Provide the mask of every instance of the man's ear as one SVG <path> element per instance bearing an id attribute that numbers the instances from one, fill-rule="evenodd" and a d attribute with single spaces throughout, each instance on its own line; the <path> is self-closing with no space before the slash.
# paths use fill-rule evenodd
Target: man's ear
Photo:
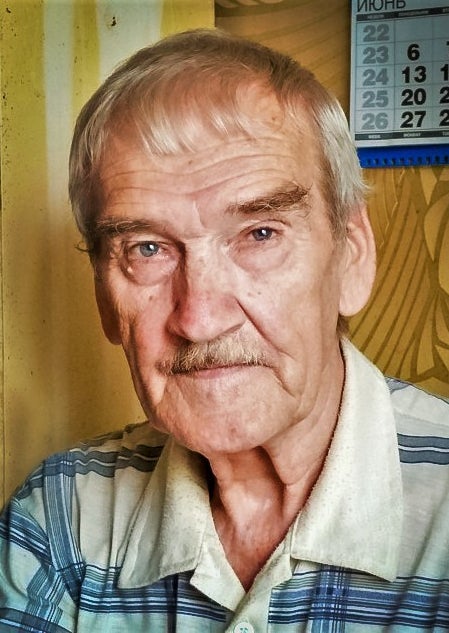
<path id="1" fill-rule="evenodd" d="M 96 276 L 95 279 L 95 292 L 96 300 L 101 320 L 102 327 L 105 335 L 112 344 L 120 345 L 121 343 L 120 329 L 118 323 L 118 319 L 107 290 L 103 281 Z"/>
<path id="2" fill-rule="evenodd" d="M 366 207 L 364 204 L 363 206 L 352 211 L 347 224 L 345 242 L 344 270 L 343 274 L 340 299 L 340 315 L 347 317 L 352 316 L 361 310 L 366 304 L 370 296 L 376 273 L 376 250 L 374 238 Z"/>

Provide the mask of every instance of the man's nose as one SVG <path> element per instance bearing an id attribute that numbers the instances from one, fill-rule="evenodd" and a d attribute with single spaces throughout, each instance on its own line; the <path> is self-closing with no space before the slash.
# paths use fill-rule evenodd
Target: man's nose
<path id="1" fill-rule="evenodd" d="M 245 313 L 236 296 L 236 280 L 232 279 L 224 264 L 211 258 L 190 259 L 184 264 L 183 269 L 178 271 L 175 277 L 173 290 L 174 296 L 174 304 L 168 325 L 170 332 L 191 342 L 201 343 L 207 342 L 236 331 L 242 326 L 245 320 Z"/>

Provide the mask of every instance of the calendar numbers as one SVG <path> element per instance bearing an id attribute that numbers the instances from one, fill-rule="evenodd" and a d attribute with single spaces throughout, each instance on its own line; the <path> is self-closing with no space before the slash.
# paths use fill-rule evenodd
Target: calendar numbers
<path id="1" fill-rule="evenodd" d="M 416 61 L 419 60 L 421 54 L 419 44 L 415 43 L 411 43 L 407 48 L 407 55 L 408 59 L 412 61 Z"/>
<path id="2" fill-rule="evenodd" d="M 389 50 L 387 46 L 381 45 L 383 46 L 367 46 L 364 50 L 363 64 L 384 64 L 388 63 L 390 59 L 389 54 Z"/>
<path id="3" fill-rule="evenodd" d="M 384 108 L 388 106 L 389 102 L 389 95 L 387 90 L 367 90 L 362 93 L 362 98 L 363 102 L 362 106 L 364 109 L 369 108 Z"/>
<path id="4" fill-rule="evenodd" d="M 362 118 L 363 122 L 362 129 L 365 130 L 382 130 L 388 128 L 388 117 L 387 113 L 383 112 L 377 114 L 371 113 L 363 113 Z"/>
<path id="5" fill-rule="evenodd" d="M 407 66 L 403 68 L 402 73 L 404 83 L 408 84 L 411 83 L 422 83 L 426 81 L 427 77 L 427 67 L 420 65 L 415 67 Z"/>
<path id="6" fill-rule="evenodd" d="M 412 112 L 410 111 L 406 111 L 401 114 L 401 121 L 400 128 L 421 128 L 426 115 L 426 110 L 421 110 Z"/>
<path id="7" fill-rule="evenodd" d="M 440 69 L 443 76 L 443 81 L 448 82 L 449 80 L 449 63 L 445 63 Z"/>
<path id="8" fill-rule="evenodd" d="M 364 87 L 368 86 L 385 85 L 389 85 L 389 77 L 387 69 L 381 69 L 379 72 L 371 68 L 368 68 L 363 71 L 363 80 L 362 84 Z"/>
<path id="9" fill-rule="evenodd" d="M 382 4 L 382 10 L 374 3 L 352 3 L 353 21 L 353 63 L 351 102 L 351 128 L 357 145 L 364 147 L 437 143 L 449 143 L 449 0 L 408 0 L 400 8 L 393 2 Z"/>
<path id="10" fill-rule="evenodd" d="M 404 106 L 425 105 L 427 98 L 427 94 L 425 89 L 421 88 L 415 89 L 415 90 L 407 88 L 402 91 L 401 96 L 401 105 Z"/>
<path id="11" fill-rule="evenodd" d="M 364 42 L 385 42 L 390 40 L 390 25 L 383 23 L 378 24 L 368 24 L 363 27 L 363 34 L 362 38 Z"/>

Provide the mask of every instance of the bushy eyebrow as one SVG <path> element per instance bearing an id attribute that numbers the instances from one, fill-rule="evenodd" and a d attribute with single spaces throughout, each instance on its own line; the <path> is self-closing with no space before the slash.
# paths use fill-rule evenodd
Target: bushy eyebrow
<path id="1" fill-rule="evenodd" d="M 294 187 L 287 189 L 281 189 L 255 198 L 247 201 L 230 205 L 227 209 L 227 212 L 233 215 L 242 214 L 242 215 L 263 214 L 267 214 L 288 211 L 295 207 L 306 209 L 308 208 L 308 198 L 309 190 L 296 184 Z"/>
<path id="2" fill-rule="evenodd" d="M 288 211 L 295 207 L 308 209 L 308 196 L 309 190 L 298 185 L 287 189 L 280 189 L 243 202 L 230 204 L 226 209 L 226 213 L 233 215 L 251 215 L 270 214 Z M 126 219 L 118 217 L 110 217 L 96 220 L 91 229 L 91 238 L 94 243 L 104 237 L 113 238 L 128 233 L 151 232 L 161 228 L 155 226 L 150 220 L 136 219 Z"/>
<path id="3" fill-rule="evenodd" d="M 112 237 L 131 232 L 146 232 L 154 230 L 155 226 L 151 221 L 145 220 L 126 219 L 113 217 L 97 220 L 94 224 L 92 231 L 96 239 L 104 236 L 107 237 Z"/>

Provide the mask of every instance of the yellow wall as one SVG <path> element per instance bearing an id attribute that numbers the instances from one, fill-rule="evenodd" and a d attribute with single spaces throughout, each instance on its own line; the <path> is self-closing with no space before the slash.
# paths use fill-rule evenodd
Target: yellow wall
<path id="1" fill-rule="evenodd" d="M 91 276 L 87 258 L 75 250 L 78 238 L 71 220 L 66 191 L 66 164 L 72 124 L 81 104 L 116 63 L 132 51 L 166 33 L 197 25 L 210 26 L 213 22 L 213 1 L 207 0 L 0 0 L 3 36 L 2 53 L 2 210 L 3 382 L 0 396 L 3 412 L 0 429 L 0 503 L 42 457 L 78 440 L 142 418 L 120 350 L 105 343 L 95 309 Z M 351 323 L 356 342 L 385 370 L 449 396 L 449 168 L 436 168 L 373 170 L 366 175 L 376 188 L 369 205 L 379 248 L 379 277 L 371 305 Z M 347 110 L 349 102 L 349 2 L 345 0 L 287 0 L 255 3 L 217 0 L 217 24 L 228 30 L 246 35 L 292 54 L 315 71 L 319 78 L 337 95 Z M 241 6 L 233 12 L 222 7 Z"/>
<path id="2" fill-rule="evenodd" d="M 0 502 L 44 456 L 76 441 L 142 418 L 120 350 L 106 343 L 102 334 L 94 303 L 90 269 L 85 255 L 77 252 L 75 247 L 79 240 L 72 222 L 67 197 L 67 156 L 74 119 L 81 105 L 118 62 L 135 50 L 167 33 L 191 27 L 213 25 L 213 0 L 1 0 L 2 39 L 2 247 L 3 343 L 2 426 L 0 430 Z"/>
<path id="3" fill-rule="evenodd" d="M 352 339 L 385 372 L 416 383 L 434 392 L 449 396 L 449 167 L 398 168 L 365 170 L 366 179 L 372 187 L 369 209 L 378 248 L 378 276 L 371 302 L 363 312 L 351 321 Z M 216 24 L 225 30 L 254 39 L 289 54 L 314 71 L 320 80 L 335 93 L 348 113 L 349 108 L 350 36 L 350 2 L 346 0 L 278 0 L 274 3 L 262 2 L 255 6 L 250 3 L 216 0 Z"/>

